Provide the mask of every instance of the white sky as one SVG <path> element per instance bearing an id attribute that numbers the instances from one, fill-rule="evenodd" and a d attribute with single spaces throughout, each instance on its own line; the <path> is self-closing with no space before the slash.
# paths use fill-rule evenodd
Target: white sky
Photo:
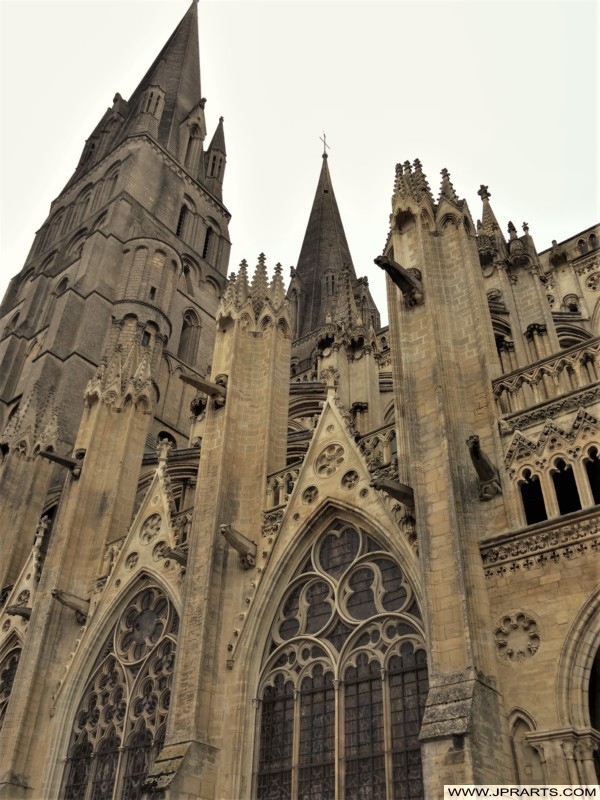
<path id="1" fill-rule="evenodd" d="M 395 163 L 419 157 L 436 196 L 442 167 L 448 167 L 457 193 L 466 199 L 475 220 L 480 214 L 479 185 L 488 185 L 499 224 L 527 222 L 540 251 L 600 220 L 598 2 L 525 0 L 318 1 L 201 0 L 199 8 L 202 86 L 210 138 L 220 115 L 224 115 L 228 158 L 223 197 L 233 216 L 231 270 L 245 257 L 252 267 L 263 250 L 271 267 L 280 261 L 286 269 L 296 263 L 321 167 L 322 133 L 327 133 L 331 176 L 358 276 L 367 274 L 383 319 L 386 315 L 383 276 L 372 262 L 386 241 Z M 187 9 L 187 0 L 1 0 L 1 158 L 0 297 L 10 277 L 21 269 L 37 228 L 44 222 L 51 203 L 72 174 L 85 141 L 118 90 L 127 99 Z"/>

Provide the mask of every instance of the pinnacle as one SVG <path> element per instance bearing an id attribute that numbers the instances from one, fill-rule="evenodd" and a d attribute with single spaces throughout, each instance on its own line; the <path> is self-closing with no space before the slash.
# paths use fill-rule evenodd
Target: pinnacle
<path id="1" fill-rule="evenodd" d="M 394 188 L 394 193 L 406 197 L 410 197 L 419 202 L 426 195 L 433 204 L 433 196 L 426 177 L 419 159 L 417 157 L 412 164 L 408 160 L 401 164 L 396 164 L 396 172 Z"/>
<path id="2" fill-rule="evenodd" d="M 264 252 L 258 256 L 258 262 L 253 277 L 250 291 L 252 299 L 252 305 L 257 319 L 269 295 L 269 287 Z"/>
<path id="3" fill-rule="evenodd" d="M 445 167 L 441 171 L 442 179 L 440 191 L 440 199 L 445 198 L 454 203 L 458 203 L 459 199 L 455 191 L 452 183 L 450 179 L 450 173 Z"/>

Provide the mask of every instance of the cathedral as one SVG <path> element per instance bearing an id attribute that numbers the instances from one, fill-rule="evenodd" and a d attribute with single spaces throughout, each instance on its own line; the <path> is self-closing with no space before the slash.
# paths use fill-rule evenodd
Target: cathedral
<path id="1" fill-rule="evenodd" d="M 315 167 L 316 189 L 297 263 L 289 277 L 263 257 L 230 271 L 224 123 L 207 132 L 200 82 L 197 5 L 194 1 L 128 100 L 118 94 L 85 143 L 78 166 L 52 204 L 20 272 L 12 279 L 0 309 L 0 799 L 20 800 L 437 800 L 447 784 L 598 784 L 600 770 L 600 224 L 538 253 L 528 228 L 501 230 L 485 185 L 474 217 L 444 169 L 440 189 L 433 192 L 419 159 L 390 166 L 393 204 L 372 269 L 386 272 L 389 325 L 383 326 L 367 280 L 354 270 L 326 153 Z"/>

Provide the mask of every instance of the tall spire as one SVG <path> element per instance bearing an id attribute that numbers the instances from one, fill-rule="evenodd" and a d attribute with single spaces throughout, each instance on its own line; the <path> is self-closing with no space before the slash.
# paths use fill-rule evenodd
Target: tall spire
<path id="1" fill-rule="evenodd" d="M 170 37 L 133 93 L 128 104 L 134 116 L 138 110 L 138 106 L 144 95 L 150 87 L 159 87 L 164 93 L 164 106 L 160 120 L 158 131 L 158 140 L 172 151 L 176 151 L 178 146 L 179 127 L 196 108 L 203 108 L 205 102 L 201 94 L 200 78 L 197 4 L 194 0 L 178 26 Z"/>
<path id="2" fill-rule="evenodd" d="M 340 284 L 341 278 L 345 265 L 349 268 L 352 281 L 357 280 L 337 203 L 335 198 L 328 166 L 328 157 L 325 151 L 322 156 L 322 166 L 317 188 L 299 258 L 296 273 L 300 279 L 305 291 L 302 319 L 297 329 L 300 337 L 318 329 L 324 324 L 328 306 L 328 297 L 332 296 Z"/>

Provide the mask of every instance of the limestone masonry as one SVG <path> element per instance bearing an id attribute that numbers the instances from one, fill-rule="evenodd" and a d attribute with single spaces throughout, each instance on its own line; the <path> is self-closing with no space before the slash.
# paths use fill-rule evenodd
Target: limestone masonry
<path id="1" fill-rule="evenodd" d="M 56 199 L 0 309 L 0 797 L 12 800 L 437 800 L 445 783 L 596 784 L 600 771 L 600 224 L 538 253 L 526 224 L 503 235 L 484 185 L 476 223 L 445 169 L 434 194 L 419 160 L 396 165 L 388 239 L 373 268 L 387 272 L 389 327 L 383 327 L 367 281 L 355 271 L 335 196 L 327 155 L 323 156 L 304 240 L 289 280 L 263 256 L 228 273 L 230 214 L 223 202 L 226 153 L 223 119 L 208 137 L 200 84 L 197 9 L 195 1 L 128 101 L 118 95 L 86 142 L 77 168 Z"/>

